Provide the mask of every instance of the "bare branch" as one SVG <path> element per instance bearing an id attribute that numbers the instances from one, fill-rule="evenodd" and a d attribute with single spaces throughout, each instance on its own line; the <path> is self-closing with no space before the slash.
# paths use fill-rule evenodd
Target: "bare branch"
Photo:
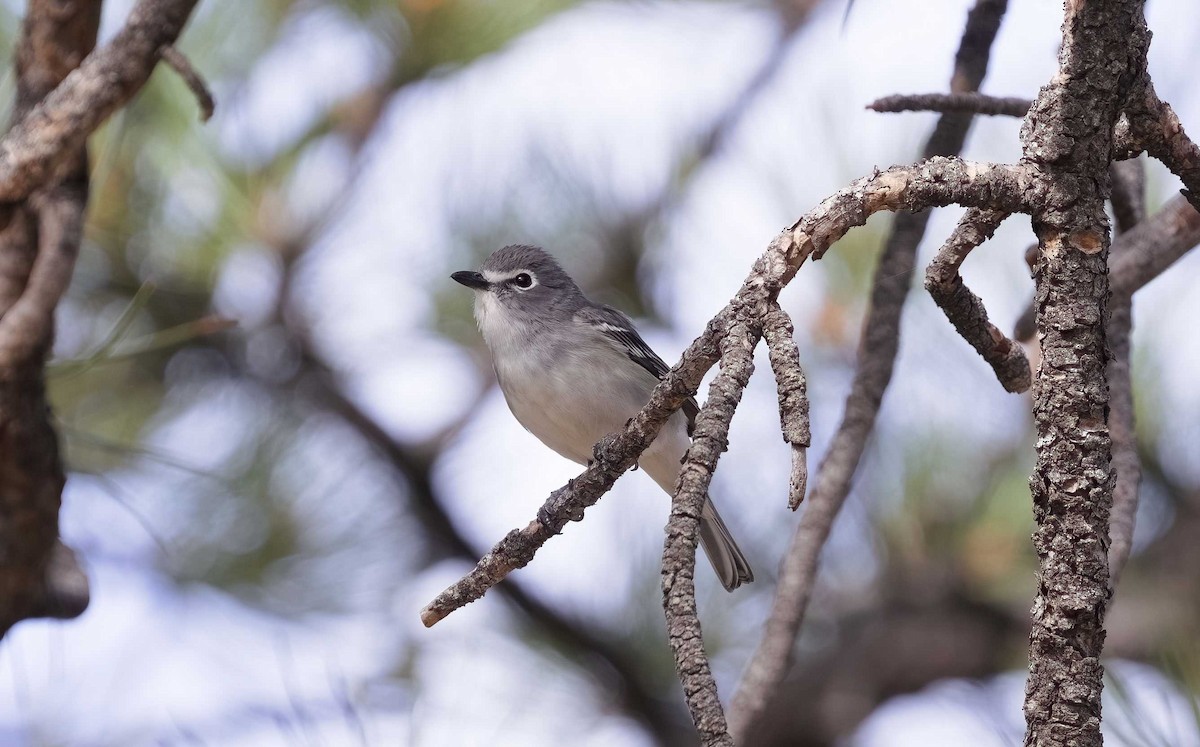
<path id="1" fill-rule="evenodd" d="M 914 111 L 926 111 L 946 113 L 968 113 L 982 115 L 1024 117 L 1032 103 L 1029 99 L 1014 97 L 997 97 L 974 92 L 955 93 L 905 94 L 882 97 L 867 105 L 867 109 L 883 113 L 894 113 Z"/>
<path id="2" fill-rule="evenodd" d="M 1141 464 L 1137 449 L 1131 366 L 1131 346 L 1130 341 L 1132 322 L 1130 297 L 1114 295 L 1110 303 L 1110 315 L 1107 327 L 1108 344 L 1112 356 L 1108 364 L 1107 373 L 1110 390 L 1110 404 L 1109 423 L 1112 440 L 1112 458 L 1116 473 L 1112 511 L 1109 526 L 1109 565 L 1110 587 L 1115 588 L 1130 553 L 1139 499 L 1139 485 L 1141 478 Z"/>
<path id="3" fill-rule="evenodd" d="M 806 378 L 800 363 L 798 348 L 794 339 L 794 328 L 791 318 L 776 302 L 772 302 L 763 321 L 763 334 L 768 345 L 770 361 L 777 384 L 781 427 L 784 440 L 791 446 L 792 454 L 788 505 L 791 510 L 796 511 L 805 497 L 808 476 L 807 449 L 811 444 L 811 437 Z"/>
<path id="4" fill-rule="evenodd" d="M 966 287 L 958 270 L 969 252 L 989 238 L 1007 215 L 997 211 L 972 208 L 964 215 L 955 231 L 943 246 L 927 269 L 925 287 L 959 333 L 984 359 L 993 369 L 1005 390 L 1011 392 L 1026 392 L 1031 384 L 1031 373 L 1029 363 L 1020 345 L 1009 339 L 994 325 L 989 322 L 986 310 L 981 300 Z"/>
<path id="5" fill-rule="evenodd" d="M 187 58 L 173 45 L 166 45 L 160 49 L 161 58 L 179 75 L 195 97 L 200 109 L 200 118 L 202 122 L 207 122 L 212 116 L 215 110 L 215 100 L 202 76 L 195 69 Z"/>
<path id="6" fill-rule="evenodd" d="M 1030 667 L 1024 706 L 1027 745 L 1099 747 L 1104 617 L 1109 595 L 1108 528 L 1114 482 L 1111 454 L 1105 318 L 1109 287 L 1107 260 L 1109 229 L 1105 208 L 1106 189 L 1114 145 L 1114 128 L 1134 84 L 1144 76 L 1149 36 L 1143 16 L 1143 0 L 1103 0 L 1066 4 L 1058 72 L 1040 92 L 1022 127 L 1023 161 L 1033 165 L 1036 180 L 1047 185 L 1044 206 L 1031 217 L 1041 247 L 1035 269 L 1037 328 L 1042 357 L 1034 393 L 1037 456 L 1030 484 L 1037 527 L 1032 540 L 1039 559 L 1037 595 L 1030 638 Z"/>
<path id="7" fill-rule="evenodd" d="M 1109 528 L 1109 558 L 1110 589 L 1115 589 L 1130 554 L 1135 526 L 1142 469 L 1137 445 L 1131 362 L 1132 302 L 1131 296 L 1117 293 L 1110 297 L 1106 334 L 1110 356 L 1107 373 L 1110 396 L 1109 424 L 1112 441 L 1112 459 L 1116 474 Z M 1112 186 L 1111 202 L 1119 234 L 1125 235 L 1145 218 L 1145 172 L 1143 159 L 1129 159 L 1115 162 L 1109 167 Z M 1114 260 L 1131 245 L 1117 241 L 1110 250 L 1110 274 Z"/>
<path id="8" fill-rule="evenodd" d="M 43 355 L 51 339 L 54 311 L 59 300 L 69 284 L 82 237 L 83 220 L 87 199 L 87 182 L 75 181 L 60 186 L 36 199 L 39 228 L 39 246 L 38 253 L 22 295 L 0 319 L 0 370 L 23 364 L 36 355 Z"/>
<path id="9" fill-rule="evenodd" d="M 1143 160 L 1134 158 L 1112 162 L 1109 170 L 1112 189 L 1110 200 L 1116 220 L 1117 229 L 1119 233 L 1127 232 L 1146 217 L 1145 180 L 1145 168 Z"/>
<path id="10" fill-rule="evenodd" d="M 160 48 L 175 41 L 198 0 L 142 0 L 133 9 L 125 26 L 110 43 L 90 55 L 0 140 L 0 202 L 15 202 L 25 199 L 38 187 L 50 181 L 64 168 L 69 168 L 71 156 L 103 121 L 133 96 L 147 80 L 158 61 Z"/>
<path id="11" fill-rule="evenodd" d="M 1115 239 L 1111 254 L 1111 283 L 1113 294 L 1130 295 L 1155 278 L 1200 242 L 1200 213 L 1181 196 L 1176 196 L 1167 202 L 1159 212 Z"/>
<path id="12" fill-rule="evenodd" d="M 915 262 L 916 249 L 924 235 L 928 213 L 900 213 L 893 224 L 892 233 L 876 268 L 870 309 L 858 355 L 858 367 L 846 403 L 844 416 L 821 466 L 806 509 L 782 563 L 776 595 L 760 644 L 749 662 L 733 701 L 730 719 L 732 732 L 737 743 L 747 743 L 755 723 L 762 717 L 770 697 L 791 667 L 793 647 L 814 585 L 821 550 L 846 496 L 890 379 L 898 344 L 900 317 Z M 977 0 L 967 19 L 950 83 L 954 92 L 976 91 L 986 73 L 991 48 L 1007 5 L 1006 0 Z M 924 153 L 931 164 L 945 161 L 938 157 L 956 153 L 962 148 L 971 119 L 970 114 L 943 114 L 927 142 Z M 928 203 L 906 206 L 909 210 L 947 203 Z M 973 207 L 1007 207 L 976 202 Z"/>
<path id="13" fill-rule="evenodd" d="M 722 354 L 721 369 L 710 386 L 708 398 L 696 419 L 693 442 L 685 456 L 666 529 L 662 570 L 663 603 L 669 640 L 674 654 L 676 669 L 695 725 L 703 745 L 733 745 L 704 648 L 695 599 L 694 574 L 700 515 L 718 459 L 727 448 L 730 423 L 753 370 L 753 350 L 762 333 L 739 320 L 731 325 L 721 342 Z"/>
<path id="14" fill-rule="evenodd" d="M 1128 114 L 1130 127 L 1137 146 L 1145 149 L 1147 153 L 1161 161 L 1183 181 L 1184 195 L 1200 211 L 1200 146 L 1187 136 L 1178 117 L 1170 105 L 1159 99 L 1152 84 L 1147 80 L 1144 84 L 1140 97 L 1129 109 Z"/>

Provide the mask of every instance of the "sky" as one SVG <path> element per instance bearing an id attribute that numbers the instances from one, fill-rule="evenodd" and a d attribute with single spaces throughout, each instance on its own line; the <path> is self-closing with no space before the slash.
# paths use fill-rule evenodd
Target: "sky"
<path id="1" fill-rule="evenodd" d="M 234 551 L 255 541 L 254 529 L 219 509 L 193 516 L 186 502 L 136 500 L 137 515 L 112 494 L 180 495 L 203 473 L 226 465 L 253 436 L 259 404 L 252 388 L 179 388 L 177 415 L 155 426 L 147 445 L 187 467 L 139 463 L 114 477 L 120 487 L 73 475 L 64 498 L 63 537 L 86 552 L 93 605 L 79 621 L 23 623 L 0 649 L 0 744 L 277 744 L 650 744 L 640 728 L 604 705 L 593 684 L 546 656 L 528 656 L 505 605 L 490 596 L 425 631 L 418 610 L 467 568 L 446 561 L 387 586 L 414 557 L 389 539 L 407 531 L 375 472 L 339 468 L 363 461 L 331 422 L 304 423 L 305 455 L 272 474 L 309 512 L 306 543 L 325 552 L 316 574 L 348 593 L 337 606 L 296 616 L 260 609 L 218 590 L 169 582 L 150 560 L 176 552 L 200 522 Z M 466 425 L 436 467 L 436 480 L 475 546 L 485 547 L 530 519 L 546 495 L 578 472 L 518 426 L 474 353 L 435 331 L 444 303 L 470 304 L 446 277 L 477 264 L 460 216 L 509 225 L 513 241 L 563 234 L 553 171 L 588 173 L 592 190 L 579 203 L 637 205 L 670 178 L 673 148 L 742 87 L 778 34 L 770 14 L 750 3 L 599 3 L 568 10 L 486 59 L 418 84 L 392 103 L 358 171 L 335 142 L 308 152 L 287 192 L 288 210 L 305 216 L 340 198 L 346 202 L 300 273 L 304 309 L 347 390 L 400 440 L 425 439 L 470 411 Z M 670 363 L 732 294 L 775 232 L 857 175 L 915 158 L 933 116 L 873 114 L 863 105 L 885 93 L 944 91 L 967 1 L 929 0 L 903 9 L 882 0 L 858 0 L 844 27 L 838 3 L 823 8 L 801 32 L 771 85 L 752 104 L 725 149 L 690 186 L 640 271 L 657 313 L 641 324 L 647 340 Z M 381 76 L 387 61 L 379 40 L 333 9 L 298 12 L 275 47 L 243 79 L 217 80 L 218 113 L 198 138 L 228 157 L 255 164 L 280 151 L 343 94 Z M 935 437 L 985 448 L 1023 433 L 1030 403 L 988 384 L 990 373 L 923 294 L 914 294 L 905 323 L 935 333 L 906 334 L 879 430 L 902 440 Z M 611 617 L 645 587 L 646 563 L 655 562 L 668 503 L 649 479 L 634 473 L 519 573 L 535 592 L 578 615 Z M 1138 373 L 1159 396 L 1168 468 L 1192 485 L 1200 483 L 1200 352 L 1187 320 L 1200 317 L 1200 259 L 1192 255 L 1136 298 L 1135 344 L 1145 357 Z M 783 513 L 788 472 L 770 377 L 759 375 L 746 394 L 715 484 L 717 499 L 736 536 L 755 537 L 753 559 L 760 568 L 774 565 L 789 536 L 768 529 L 797 518 Z M 985 683 L 947 682 L 885 704 L 855 734 L 854 745 L 1010 744 L 1020 732 L 1020 673 Z M 1053 71 L 1061 9 L 1043 0 L 1012 0 L 984 89 L 994 94 L 1031 96 Z M 1200 38 L 1200 4 L 1151 2 L 1151 68 L 1160 96 L 1200 132 L 1200 101 L 1185 65 Z M 1027 300 L 1031 282 L 1019 256 L 1028 239 L 1028 221 L 1013 218 L 964 267 L 964 277 L 998 320 L 1014 320 Z M 217 308 L 253 330 L 281 268 L 250 244 L 227 263 L 217 284 Z M 1182 697 L 1161 674 L 1132 662 L 1115 666 L 1148 724 L 1175 745 L 1200 736 Z M 823 583 L 865 589 L 877 564 L 862 540 L 873 481 L 860 483 L 826 553 Z M 804 268 L 781 298 L 796 319 L 801 350 L 828 350 L 815 323 L 842 273 L 835 258 Z M 838 419 L 848 379 L 847 362 L 828 358 L 811 371 L 815 466 Z M 719 629 L 742 615 L 760 619 L 763 599 L 723 595 L 710 573 L 699 580 L 702 617 Z M 1016 120 L 978 121 L 964 157 L 1008 161 L 1019 157 Z M 756 632 L 723 641 L 712 662 L 722 694 L 728 698 L 756 641 Z M 552 249 L 588 291 L 590 237 Z M 206 178 L 202 164 L 173 199 L 191 216 L 205 216 Z M 920 254 L 926 262 L 961 213 L 937 211 Z M 873 449 L 868 468 L 904 472 L 900 447 Z M 1160 205 L 1178 185 L 1152 165 L 1152 201 Z M 1137 734 L 1114 716 L 1109 744 L 1139 744 Z M 364 537 L 347 551 L 336 540 L 347 535 Z M 410 672 L 419 689 L 389 678 Z M 295 584 L 315 569 L 295 568 Z M 109 9 L 107 34 L 121 16 Z"/>

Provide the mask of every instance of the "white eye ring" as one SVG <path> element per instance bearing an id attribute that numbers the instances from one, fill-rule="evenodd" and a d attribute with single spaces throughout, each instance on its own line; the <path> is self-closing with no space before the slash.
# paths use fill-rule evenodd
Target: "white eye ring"
<path id="1" fill-rule="evenodd" d="M 528 273 L 522 272 L 513 277 L 512 283 L 519 289 L 526 290 L 532 287 L 534 283 L 532 276 Z"/>

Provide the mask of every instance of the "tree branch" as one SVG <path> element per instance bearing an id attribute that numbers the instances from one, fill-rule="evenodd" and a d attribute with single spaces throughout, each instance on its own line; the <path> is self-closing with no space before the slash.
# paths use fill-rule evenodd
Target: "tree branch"
<path id="1" fill-rule="evenodd" d="M 1120 295 L 1131 295 L 1163 272 L 1172 264 L 1200 243 L 1200 214 L 1183 196 L 1176 196 L 1167 202 L 1159 212 L 1116 239 L 1111 252 L 1111 277 L 1112 293 Z"/>
<path id="2" fill-rule="evenodd" d="M 799 359 L 799 351 L 794 339 L 794 330 L 791 318 L 776 302 L 772 302 L 763 322 L 763 333 L 768 345 L 770 361 L 777 384 L 782 435 L 792 451 L 788 506 L 793 511 L 797 510 L 805 495 L 808 475 L 807 462 L 807 449 L 811 444 L 811 437 L 806 378 Z"/>
<path id="3" fill-rule="evenodd" d="M 54 310 L 69 283 L 81 241 L 88 194 L 87 134 L 145 83 L 157 59 L 157 50 L 177 37 L 194 3 L 144 0 L 132 11 L 128 24 L 105 49 L 92 54 L 101 9 L 98 0 L 33 0 L 28 7 L 17 57 L 19 74 L 15 124 L 0 142 L 0 199 L 7 228 L 0 238 L 0 548 L 0 637 L 21 620 L 38 616 L 72 617 L 87 606 L 87 581 L 72 552 L 58 541 L 58 513 L 64 481 L 57 436 L 48 418 L 43 367 L 53 339 Z"/>
<path id="4" fill-rule="evenodd" d="M 915 111 L 928 111 L 946 113 L 967 113 L 980 115 L 1024 117 L 1032 103 L 1029 99 L 1016 97 L 997 97 L 972 91 L 943 94 L 941 93 L 892 95 L 880 98 L 867 105 L 867 109 L 882 113 L 895 113 Z"/>
<path id="5" fill-rule="evenodd" d="M 927 268 L 925 287 L 959 333 L 984 359 L 993 369 L 1005 390 L 1014 393 L 1027 391 L 1032 380 L 1029 363 L 1020 345 L 1009 339 L 994 325 L 989 322 L 986 310 L 981 300 L 965 286 L 958 271 L 969 252 L 987 240 L 1007 215 L 997 211 L 973 208 L 968 210 L 953 233 Z"/>
<path id="6" fill-rule="evenodd" d="M 1134 158 L 1112 162 L 1110 169 L 1110 178 L 1112 185 L 1112 192 L 1110 199 L 1116 221 L 1118 233 L 1126 233 L 1146 217 L 1145 180 L 1145 168 L 1143 160 Z"/>
<path id="7" fill-rule="evenodd" d="M 1129 108 L 1128 112 L 1130 127 L 1137 146 L 1145 149 L 1147 153 L 1161 161 L 1182 180 L 1185 188 L 1183 192 L 1191 204 L 1200 211 L 1200 147 L 1187 136 L 1178 117 L 1170 105 L 1159 99 L 1152 83 L 1146 80 L 1139 96 Z"/>
<path id="8" fill-rule="evenodd" d="M 202 122 L 207 122 L 212 116 L 215 110 L 215 100 L 204 79 L 185 56 L 175 46 L 167 45 L 160 50 L 161 59 L 166 63 L 178 74 L 197 100 L 200 110 L 200 118 Z"/>
<path id="9" fill-rule="evenodd" d="M 1132 300 L 1129 295 L 1113 294 L 1109 301 L 1109 317 L 1106 330 L 1110 355 L 1107 372 L 1110 396 L 1110 429 L 1112 440 L 1112 458 L 1116 476 L 1109 530 L 1110 545 L 1109 554 L 1110 589 L 1115 589 L 1121 572 L 1130 554 L 1139 498 L 1139 487 L 1142 469 L 1137 445 L 1131 362 Z M 1143 160 L 1129 159 L 1112 163 L 1110 170 L 1113 186 L 1111 201 L 1119 235 L 1126 234 L 1145 218 L 1145 174 Z M 1117 242 L 1110 251 L 1110 276 L 1113 261 L 1127 246 Z"/>
<path id="10" fill-rule="evenodd" d="M 731 325 L 722 340 L 721 370 L 710 385 L 708 398 L 696 418 L 693 441 L 684 458 L 666 530 L 663 555 L 662 576 L 663 604 L 669 640 L 674 654 L 676 669 L 702 745 L 733 745 L 704 648 L 695 596 L 694 573 L 700 516 L 719 457 L 728 448 L 728 432 L 733 415 L 753 371 L 753 350 L 762 332 L 739 320 Z"/>
<path id="11" fill-rule="evenodd" d="M 1030 642 L 1030 670 L 1025 693 L 1026 745 L 1099 747 L 1102 680 L 1103 619 L 1109 593 L 1108 526 L 1113 487 L 1106 373 L 1106 302 L 1109 291 L 1107 260 L 1109 229 L 1105 209 L 1115 125 L 1132 85 L 1143 76 L 1149 37 L 1142 15 L 1142 0 L 1099 0 L 1067 3 L 1058 73 L 1041 91 L 1022 126 L 1024 158 L 1048 192 L 1043 208 L 1032 215 L 1041 250 L 1035 266 L 1037 325 L 1042 357 L 1033 396 L 1038 455 L 1030 482 L 1037 525 L 1033 542 L 1039 559 L 1038 584 Z"/>

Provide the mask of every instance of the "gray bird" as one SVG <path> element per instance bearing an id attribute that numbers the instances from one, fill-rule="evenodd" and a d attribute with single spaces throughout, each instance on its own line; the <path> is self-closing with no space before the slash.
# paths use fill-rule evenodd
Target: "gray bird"
<path id="1" fill-rule="evenodd" d="M 590 462 L 594 445 L 606 435 L 619 431 L 646 404 L 656 383 L 670 370 L 639 335 L 629 318 L 612 307 L 591 302 L 553 258 L 538 247 L 512 244 L 495 251 L 478 271 L 455 272 L 451 278 L 475 291 L 475 318 L 493 359 L 500 387 L 513 414 L 522 425 L 555 452 L 581 465 Z M 638 462 L 645 472 L 666 492 L 672 495 L 699 407 L 692 397 L 672 416 Z M 711 502 L 706 498 L 700 520 L 700 542 L 726 591 L 753 580 L 752 569 Z"/>

